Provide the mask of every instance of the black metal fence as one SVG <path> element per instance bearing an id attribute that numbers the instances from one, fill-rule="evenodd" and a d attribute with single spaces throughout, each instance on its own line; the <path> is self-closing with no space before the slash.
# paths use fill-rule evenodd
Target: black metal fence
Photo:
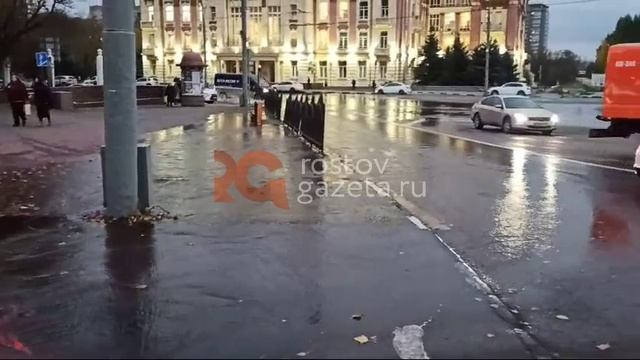
<path id="1" fill-rule="evenodd" d="M 316 96 L 310 95 L 290 95 L 286 100 L 284 110 L 284 116 L 282 120 L 286 126 L 322 151 L 324 148 L 325 110 L 326 108 L 321 94 L 316 101 Z M 279 119 L 282 111 L 282 96 L 278 94 L 269 92 L 265 97 L 265 111 L 269 114 Z"/>

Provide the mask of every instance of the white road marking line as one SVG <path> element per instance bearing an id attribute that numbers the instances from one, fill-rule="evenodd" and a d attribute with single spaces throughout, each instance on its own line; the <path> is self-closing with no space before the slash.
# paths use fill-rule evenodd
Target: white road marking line
<path id="1" fill-rule="evenodd" d="M 400 328 L 396 328 L 393 332 L 394 337 L 393 340 L 393 347 L 400 359 L 430 359 L 425 350 L 423 341 L 424 331 L 422 327 L 417 325 L 407 325 Z"/>
<path id="2" fill-rule="evenodd" d="M 421 230 L 428 230 L 428 229 L 417 217 L 413 216 L 408 216 L 407 218 Z"/>
<path id="3" fill-rule="evenodd" d="M 563 161 L 575 164 L 619 171 L 636 174 L 634 170 L 612 166 L 588 162 L 566 158 L 555 155 L 541 153 L 522 148 L 511 147 L 511 146 L 497 144 L 471 138 L 423 128 L 412 125 L 394 123 L 394 125 L 405 128 L 408 128 L 413 130 L 425 132 L 437 135 L 441 135 L 460 140 L 466 141 L 497 148 L 514 151 L 518 150 L 518 151 L 522 150 L 529 154 Z"/>

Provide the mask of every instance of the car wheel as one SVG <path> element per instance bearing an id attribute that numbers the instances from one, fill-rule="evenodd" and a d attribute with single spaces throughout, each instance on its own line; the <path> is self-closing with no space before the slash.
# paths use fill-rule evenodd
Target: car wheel
<path id="1" fill-rule="evenodd" d="M 502 130 L 505 134 L 509 134 L 513 132 L 511 120 L 509 117 L 505 117 L 502 124 Z"/>
<path id="2" fill-rule="evenodd" d="M 401 95 L 406 95 L 407 94 L 404 90 L 400 90 L 399 93 Z"/>
<path id="3" fill-rule="evenodd" d="M 522 96 L 526 96 L 525 92 L 523 91 L 519 91 L 518 90 L 517 95 Z"/>
<path id="4" fill-rule="evenodd" d="M 377 93 L 381 95 L 385 94 L 383 93 L 385 92 L 381 89 L 380 91 L 379 89 Z"/>
<path id="5" fill-rule="evenodd" d="M 491 95 L 499 95 L 499 92 L 497 90 L 493 90 L 491 93 Z"/>
<path id="6" fill-rule="evenodd" d="M 475 113 L 472 119 L 474 124 L 474 127 L 477 129 L 483 129 L 484 125 L 479 114 L 480 113 Z"/>
<path id="7" fill-rule="evenodd" d="M 545 130 L 547 131 L 542 131 L 542 134 L 546 136 L 551 136 L 553 132 L 553 130 Z"/>

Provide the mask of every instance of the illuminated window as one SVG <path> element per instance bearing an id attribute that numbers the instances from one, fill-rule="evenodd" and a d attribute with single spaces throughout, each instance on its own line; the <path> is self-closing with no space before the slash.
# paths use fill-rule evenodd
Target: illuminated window
<path id="1" fill-rule="evenodd" d="M 320 78 L 327 78 L 327 61 L 320 61 L 319 64 L 319 74 Z"/>
<path id="2" fill-rule="evenodd" d="M 282 40 L 281 39 L 281 14 L 279 6 L 268 6 L 268 26 L 267 30 L 268 32 L 268 41 L 270 45 L 280 45 Z"/>
<path id="3" fill-rule="evenodd" d="M 347 77 L 347 62 L 345 61 L 340 61 L 338 62 L 339 74 L 339 78 L 342 79 L 346 79 Z"/>
<path id="4" fill-rule="evenodd" d="M 191 9 L 190 5 L 186 4 L 183 4 L 181 8 L 181 12 L 182 20 L 183 23 L 189 23 L 191 20 Z"/>
<path id="5" fill-rule="evenodd" d="M 340 32 L 339 37 L 339 44 L 338 48 L 342 50 L 344 50 L 348 48 L 348 36 L 347 32 Z"/>
<path id="6" fill-rule="evenodd" d="M 341 18 L 343 19 L 347 19 L 349 16 L 349 0 L 340 0 L 339 7 L 339 13 Z"/>
<path id="7" fill-rule="evenodd" d="M 167 3 L 165 5 L 165 21 L 168 22 L 173 22 L 174 20 L 174 8 L 173 4 Z"/>
<path id="8" fill-rule="evenodd" d="M 386 79 L 387 75 L 387 62 L 385 61 L 381 61 L 379 65 L 380 74 L 380 78 L 382 79 Z"/>
<path id="9" fill-rule="evenodd" d="M 153 22 L 154 20 L 154 6 L 152 5 L 150 6 L 148 6 L 148 21 Z"/>
<path id="10" fill-rule="evenodd" d="M 368 48 L 368 35 L 366 32 L 363 32 L 359 33 L 359 47 L 360 49 L 364 49 Z"/>
<path id="11" fill-rule="evenodd" d="M 230 42 L 229 46 L 239 46 L 241 43 L 241 37 L 240 33 L 241 29 L 241 7 L 232 7 L 230 13 L 231 11 L 230 24 L 230 35 L 231 33 Z"/>
<path id="12" fill-rule="evenodd" d="M 381 17 L 386 18 L 389 16 L 389 0 L 381 0 Z"/>
<path id="13" fill-rule="evenodd" d="M 318 4 L 318 12 L 319 20 L 324 21 L 328 20 L 328 1 L 326 0 L 321 0 Z"/>
<path id="14" fill-rule="evenodd" d="M 367 77 L 367 62 L 365 61 L 360 61 L 358 62 L 359 68 L 359 78 L 363 79 Z"/>
<path id="15" fill-rule="evenodd" d="M 379 47 L 382 49 L 387 49 L 388 47 L 388 32 L 386 31 L 384 31 L 380 33 L 380 40 Z"/>
<path id="16" fill-rule="evenodd" d="M 359 4 L 359 19 L 362 20 L 368 20 L 369 18 L 369 5 L 367 1 L 361 1 Z"/>
<path id="17" fill-rule="evenodd" d="M 324 29 L 322 30 L 318 30 L 317 36 L 318 44 L 318 49 L 326 50 L 328 47 L 328 30 Z"/>
<path id="18" fill-rule="evenodd" d="M 296 61 L 291 61 L 292 76 L 293 78 L 297 78 L 298 76 L 298 62 Z"/>

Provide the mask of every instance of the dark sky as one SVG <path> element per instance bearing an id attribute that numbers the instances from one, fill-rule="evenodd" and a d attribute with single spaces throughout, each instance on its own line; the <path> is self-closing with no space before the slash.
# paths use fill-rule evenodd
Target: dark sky
<path id="1" fill-rule="evenodd" d="M 619 17 L 629 14 L 640 14 L 640 0 L 598 0 L 590 2 L 562 5 L 553 5 L 558 3 L 580 1 L 585 0 L 531 0 L 531 2 L 542 2 L 550 4 L 550 23 L 549 46 L 550 50 L 559 50 L 570 49 L 586 59 L 594 59 L 596 49 L 603 38 L 613 30 Z M 75 8 L 80 16 L 87 13 L 88 4 L 99 4 L 102 0 L 76 0 Z"/>

